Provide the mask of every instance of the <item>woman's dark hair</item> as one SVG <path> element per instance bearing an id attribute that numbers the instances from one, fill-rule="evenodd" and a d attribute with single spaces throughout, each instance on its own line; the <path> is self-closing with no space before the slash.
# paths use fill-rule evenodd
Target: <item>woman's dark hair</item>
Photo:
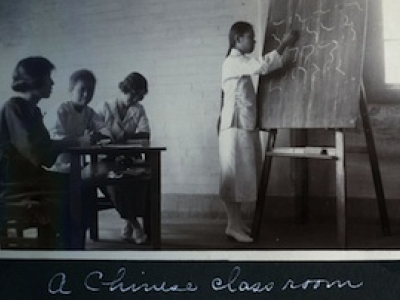
<path id="1" fill-rule="evenodd" d="M 96 83 L 96 78 L 92 71 L 86 69 L 82 69 L 74 72 L 70 77 L 70 84 L 69 89 L 71 92 L 79 80 L 83 81 L 87 83 L 93 84 L 93 87 Z"/>
<path id="2" fill-rule="evenodd" d="M 21 92 L 25 92 L 31 90 L 37 89 L 42 87 L 43 81 L 46 77 L 50 75 L 51 71 L 55 69 L 55 66 L 47 59 L 43 57 L 30 57 L 20 60 L 17 64 L 14 70 L 13 77 L 13 81 L 11 86 L 14 91 Z"/>
<path id="3" fill-rule="evenodd" d="M 236 36 L 242 36 L 246 33 L 249 32 L 254 31 L 253 27 L 250 23 L 242 21 L 238 21 L 231 26 L 229 34 L 229 47 L 226 56 L 228 56 L 235 45 L 236 39 L 235 41 Z M 224 93 L 222 89 L 221 91 L 221 99 L 220 110 L 221 112 L 224 105 Z M 219 135 L 220 127 L 220 116 L 217 123 L 217 132 Z"/>
<path id="4" fill-rule="evenodd" d="M 252 31 L 254 31 L 253 27 L 250 23 L 242 21 L 240 21 L 235 23 L 231 26 L 231 28 L 229 34 L 229 48 L 226 56 L 228 56 L 235 44 L 235 37 L 238 36 L 242 36 L 246 33 Z"/>
<path id="5" fill-rule="evenodd" d="M 135 72 L 131 72 L 122 82 L 119 83 L 119 88 L 124 94 L 128 94 L 134 92 L 142 91 L 146 94 L 148 92 L 148 88 L 147 81 L 145 77 L 139 73 Z"/>

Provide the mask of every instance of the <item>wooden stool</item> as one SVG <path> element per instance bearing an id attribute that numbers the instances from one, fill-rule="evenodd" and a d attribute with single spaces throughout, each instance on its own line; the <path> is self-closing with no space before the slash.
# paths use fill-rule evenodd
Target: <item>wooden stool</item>
<path id="1" fill-rule="evenodd" d="M 3 204 L 3 214 L 2 223 L 0 226 L 0 245 L 1 249 L 54 249 L 56 246 L 56 234 L 50 220 L 50 204 L 36 201 L 29 199 L 11 202 L 7 202 Z M 36 229 L 36 235 L 25 235 L 25 229 Z"/>

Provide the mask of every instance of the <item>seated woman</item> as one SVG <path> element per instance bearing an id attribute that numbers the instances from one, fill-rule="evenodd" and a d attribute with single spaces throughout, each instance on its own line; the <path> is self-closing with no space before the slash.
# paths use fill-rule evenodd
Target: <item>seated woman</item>
<path id="1" fill-rule="evenodd" d="M 150 128 L 148 119 L 143 106 L 139 103 L 147 93 L 147 80 L 139 73 L 133 72 L 126 77 L 119 85 L 121 93 L 119 97 L 112 101 L 105 102 L 100 113 L 112 137 L 113 142 L 119 143 L 123 143 L 133 139 L 150 139 Z M 121 217 L 126 221 L 122 233 L 122 239 L 140 244 L 145 242 L 147 237 L 138 221 L 137 217 L 143 214 L 145 198 L 147 194 L 147 190 L 145 186 L 136 185 L 138 186 L 110 187 L 107 190 L 109 195 Z M 129 164 L 124 157 L 117 157 L 115 161 L 125 164 Z"/>
<path id="2" fill-rule="evenodd" d="M 43 123 L 41 111 L 37 105 L 41 99 L 50 97 L 54 83 L 51 77 L 51 72 L 55 67 L 50 61 L 42 57 L 29 57 L 18 62 L 13 75 L 12 88 L 17 94 L 4 103 L 0 111 L 0 202 L 9 201 L 17 195 L 35 194 L 40 196 L 42 191 L 44 196 L 52 192 L 58 196 L 49 198 L 43 197 L 35 198 L 38 200 L 49 201 L 53 209 L 50 217 L 57 233 L 59 234 L 61 248 L 70 248 L 73 231 L 69 209 L 69 176 L 46 171 L 43 167 L 50 167 L 55 161 L 58 155 L 69 146 L 86 145 L 89 141 L 89 136 L 79 141 L 63 139 L 58 141 L 53 141 Z"/>

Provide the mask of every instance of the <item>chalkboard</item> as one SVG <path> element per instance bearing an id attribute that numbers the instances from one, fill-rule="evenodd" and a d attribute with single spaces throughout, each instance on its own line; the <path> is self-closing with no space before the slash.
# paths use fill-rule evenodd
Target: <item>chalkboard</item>
<path id="1" fill-rule="evenodd" d="M 300 37 L 296 44 L 287 49 L 290 63 L 282 69 L 260 78 L 258 97 L 260 127 L 264 129 L 277 128 L 350 128 L 355 127 L 359 111 L 360 87 L 364 54 L 367 11 L 367 0 L 271 0 L 265 38 L 264 54 L 276 48 L 281 42 L 283 37 L 291 28 L 299 31 Z"/>

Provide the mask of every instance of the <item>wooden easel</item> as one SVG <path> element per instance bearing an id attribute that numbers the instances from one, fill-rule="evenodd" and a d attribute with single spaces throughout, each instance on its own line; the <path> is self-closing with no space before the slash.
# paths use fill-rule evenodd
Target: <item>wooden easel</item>
<path id="1" fill-rule="evenodd" d="M 336 165 L 336 185 L 338 242 L 341 248 L 347 248 L 346 215 L 346 202 L 347 198 L 346 177 L 345 142 L 343 129 L 335 129 L 335 147 L 289 147 L 275 148 L 277 129 L 272 129 L 269 134 L 265 154 L 265 158 L 263 166 L 254 216 L 252 230 L 252 236 L 256 242 L 258 240 L 264 207 L 267 189 L 273 156 L 278 157 L 301 158 L 311 159 L 334 160 Z M 381 221 L 382 230 L 384 235 L 390 235 L 390 227 L 385 200 L 377 155 L 369 118 L 364 86 L 361 84 L 359 107 L 366 141 L 366 151 L 356 151 L 359 152 L 367 152 L 369 157 Z M 307 183 L 303 179 L 302 186 L 298 186 L 303 194 L 300 198 L 300 203 L 299 207 L 301 220 L 307 217 L 306 203 Z"/>

